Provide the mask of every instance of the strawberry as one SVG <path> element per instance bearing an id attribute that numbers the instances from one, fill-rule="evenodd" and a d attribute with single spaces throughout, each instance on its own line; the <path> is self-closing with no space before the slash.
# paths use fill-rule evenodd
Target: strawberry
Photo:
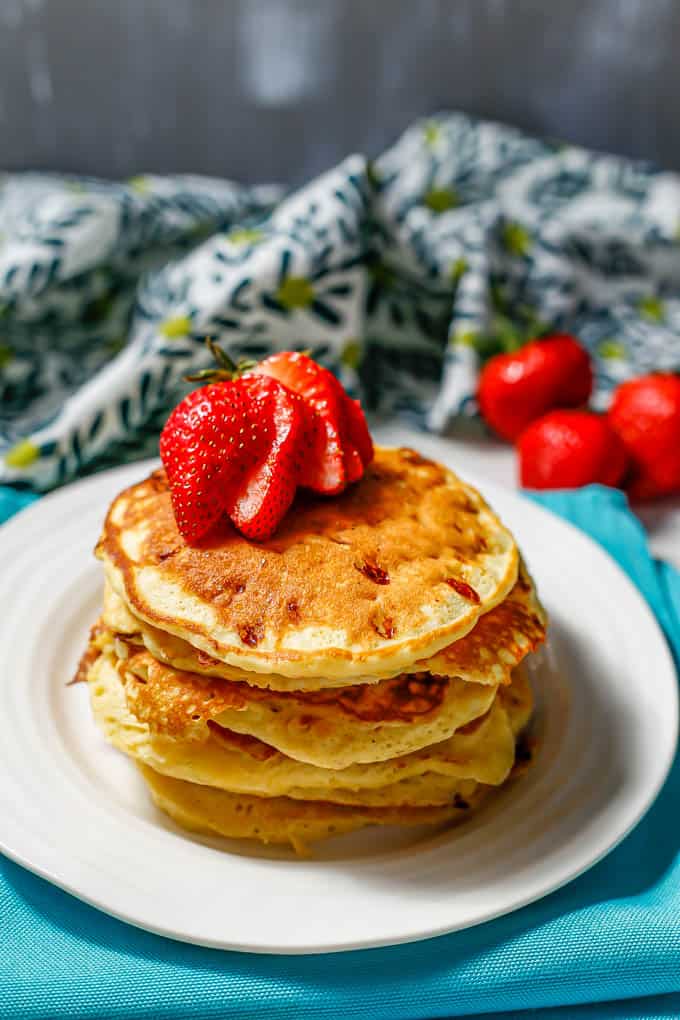
<path id="1" fill-rule="evenodd" d="M 517 445 L 519 458 L 520 480 L 522 486 L 536 489 L 573 488 L 592 483 L 616 486 L 626 473 L 627 456 L 623 445 L 605 417 L 584 411 L 556 410 L 533 422 L 522 434 Z"/>
<path id="2" fill-rule="evenodd" d="M 247 406 L 244 391 L 234 383 L 220 382 L 200 388 L 187 395 L 172 411 L 162 431 L 160 439 L 160 454 L 169 480 L 174 513 L 178 529 L 187 542 L 193 543 L 207 533 L 224 513 L 226 504 L 225 490 L 231 485 L 242 459 L 239 445 L 248 426 Z"/>
<path id="3" fill-rule="evenodd" d="M 371 438 L 359 403 L 350 399 L 334 375 L 304 355 L 287 352 L 272 356 L 258 366 L 251 362 L 235 365 L 221 349 L 207 342 L 218 363 L 218 369 L 205 369 L 188 379 L 211 382 L 187 396 L 172 412 L 161 434 L 160 451 L 170 485 L 172 502 L 178 529 L 189 544 L 205 536 L 226 513 L 245 537 L 259 541 L 270 537 L 291 505 L 298 483 L 323 493 L 337 493 L 362 476 L 364 468 L 374 454 Z"/>
<path id="4" fill-rule="evenodd" d="M 245 375 L 239 378 L 211 384 L 188 394 L 172 412 L 161 434 L 160 451 L 169 481 L 174 514 L 180 533 L 190 545 L 205 536 L 226 513 L 245 536 L 254 540 L 264 540 L 272 535 L 294 498 L 299 467 L 298 462 L 304 418 L 301 399 L 274 380 Z"/>
<path id="5" fill-rule="evenodd" d="M 555 407 L 578 407 L 587 401 L 592 389 L 592 369 L 588 353 L 573 337 L 566 334 L 556 334 L 529 343 L 516 352 L 496 355 L 487 362 L 480 375 L 477 398 L 481 413 L 489 425 L 501 436 L 510 441 L 515 441 L 528 424 Z"/>
<path id="6" fill-rule="evenodd" d="M 364 467 L 373 460 L 374 453 L 373 444 L 364 414 L 359 401 L 352 399 L 345 395 L 344 406 L 345 419 L 344 424 L 348 442 L 346 442 L 346 467 L 348 481 L 352 482 L 363 475 Z M 351 454 L 347 454 L 347 449 L 351 450 Z M 359 471 L 357 459 L 361 466 Z"/>
<path id="7" fill-rule="evenodd" d="M 608 413 L 608 420 L 627 450 L 631 461 L 631 470 L 629 490 L 632 497 L 644 499 L 680 491 L 680 377 L 670 373 L 655 373 L 623 382 L 615 391 Z"/>
<path id="8" fill-rule="evenodd" d="M 339 493 L 347 484 L 359 479 L 373 456 L 373 446 L 360 403 L 349 398 L 336 376 L 303 353 L 282 352 L 268 357 L 254 369 L 254 373 L 272 376 L 303 398 L 306 416 L 305 437 L 307 452 L 303 460 L 299 484 L 321 493 L 330 494 Z"/>
<path id="9" fill-rule="evenodd" d="M 231 498 L 226 507 L 229 516 L 242 534 L 253 540 L 264 540 L 272 535 L 293 501 L 300 472 L 300 457 L 302 433 L 305 419 L 302 399 L 272 378 L 245 374 L 232 385 L 242 387 L 247 401 L 249 426 L 244 435 L 244 445 L 249 446 L 247 459 L 239 465 L 241 476 L 233 487 L 229 487 Z"/>

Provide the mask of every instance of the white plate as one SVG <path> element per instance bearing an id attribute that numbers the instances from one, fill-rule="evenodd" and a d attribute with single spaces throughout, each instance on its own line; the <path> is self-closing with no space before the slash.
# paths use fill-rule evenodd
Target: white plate
<path id="1" fill-rule="evenodd" d="M 611 849 L 637 823 L 657 795 L 670 766 L 676 742 L 678 708 L 674 668 L 661 632 L 639 594 L 611 559 L 581 533 L 512 492 L 482 482 L 479 486 L 518 536 L 552 618 L 551 651 L 535 670 L 540 748 L 530 774 L 497 797 L 466 825 L 437 835 L 378 830 L 342 837 L 323 845 L 316 860 L 297 860 L 285 852 L 249 851 L 243 844 L 189 837 L 154 809 L 132 763 L 104 743 L 89 715 L 85 685 L 66 687 L 99 606 L 101 577 L 91 553 L 106 506 L 121 488 L 144 475 L 149 465 L 137 465 L 94 477 L 43 499 L 0 530 L 0 646 L 3 650 L 0 692 L 0 847 L 9 857 L 102 910 L 144 928 L 185 941 L 219 947 L 269 953 L 319 952 L 400 943 L 472 926 L 536 900 L 583 872 Z M 447 443 L 423 438 L 420 447 L 447 460 Z"/>

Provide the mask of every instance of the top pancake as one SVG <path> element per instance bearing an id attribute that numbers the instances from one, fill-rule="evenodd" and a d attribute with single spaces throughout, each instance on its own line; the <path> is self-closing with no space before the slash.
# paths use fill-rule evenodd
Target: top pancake
<path id="1" fill-rule="evenodd" d="M 246 540 L 227 523 L 199 546 L 187 546 L 176 528 L 166 478 L 162 470 L 121 493 L 110 508 L 96 552 L 104 562 L 108 581 L 137 617 L 183 639 L 217 659 L 245 670 L 294 677 L 356 677 L 400 672 L 466 634 L 481 616 L 503 600 L 518 579 L 518 553 L 514 540 L 476 491 L 448 470 L 408 449 L 378 449 L 363 479 L 337 497 L 324 498 L 301 492 L 274 537 L 260 544 Z"/>
<path id="2" fill-rule="evenodd" d="M 547 621 L 530 576 L 521 562 L 518 579 L 506 599 L 480 618 L 472 630 L 428 659 L 414 663 L 413 670 L 448 677 L 458 677 L 467 682 L 493 685 L 510 684 L 512 670 L 545 639 Z M 301 687 L 297 679 L 274 674 L 261 674 L 242 670 L 215 659 L 181 639 L 146 623 L 133 615 L 107 582 L 104 587 L 102 622 L 110 633 L 110 640 L 131 638 L 134 644 L 145 646 L 155 659 L 184 672 L 219 678 L 277 691 L 292 691 Z M 304 678 L 303 690 L 319 690 L 349 686 L 343 678 L 311 677 Z M 370 678 L 353 677 L 351 683 L 378 684 L 382 678 L 375 675 Z"/>

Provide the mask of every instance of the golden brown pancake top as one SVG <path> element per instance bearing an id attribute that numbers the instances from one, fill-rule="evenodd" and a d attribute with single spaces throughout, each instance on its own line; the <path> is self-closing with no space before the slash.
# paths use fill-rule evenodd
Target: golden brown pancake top
<path id="1" fill-rule="evenodd" d="M 419 649 L 428 652 L 432 634 L 465 633 L 483 609 L 504 596 L 516 579 L 517 555 L 511 539 L 477 493 L 440 465 L 409 450 L 379 450 L 362 481 L 331 499 L 300 492 L 276 534 L 264 543 L 246 541 L 226 520 L 200 546 L 188 546 L 177 531 L 165 474 L 160 471 L 120 495 L 111 507 L 97 551 L 118 570 L 130 608 L 149 622 L 189 637 L 200 633 L 204 651 L 215 651 L 220 659 L 227 652 L 261 653 L 264 662 L 273 648 L 279 662 L 314 659 L 314 647 L 286 640 L 318 627 L 327 634 L 341 634 L 336 646 L 332 641 L 327 654 L 353 660 L 388 643 L 408 642 L 414 662 Z M 165 580 L 208 607 L 214 615 L 210 628 L 193 619 L 191 613 L 157 612 L 151 597 L 142 596 L 137 579 L 141 570 L 151 567 L 159 580 Z M 214 646 L 216 625 L 236 635 L 236 645 Z M 142 536 L 134 556 L 124 551 L 124 535 L 134 533 Z"/>

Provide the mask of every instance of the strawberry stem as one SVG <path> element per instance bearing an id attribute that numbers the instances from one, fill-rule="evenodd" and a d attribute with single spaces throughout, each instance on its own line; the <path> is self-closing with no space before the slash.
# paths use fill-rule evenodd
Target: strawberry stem
<path id="1" fill-rule="evenodd" d="M 232 359 L 212 338 L 206 337 L 205 342 L 216 363 L 216 367 L 205 368 L 185 376 L 186 381 L 195 382 L 214 382 L 234 380 L 255 367 L 257 362 L 251 359 L 240 359 L 236 364 Z"/>
<path id="2" fill-rule="evenodd" d="M 236 369 L 236 365 L 226 352 L 214 342 L 212 338 L 208 337 L 206 339 L 206 344 L 218 365 L 222 368 L 234 372 Z"/>

